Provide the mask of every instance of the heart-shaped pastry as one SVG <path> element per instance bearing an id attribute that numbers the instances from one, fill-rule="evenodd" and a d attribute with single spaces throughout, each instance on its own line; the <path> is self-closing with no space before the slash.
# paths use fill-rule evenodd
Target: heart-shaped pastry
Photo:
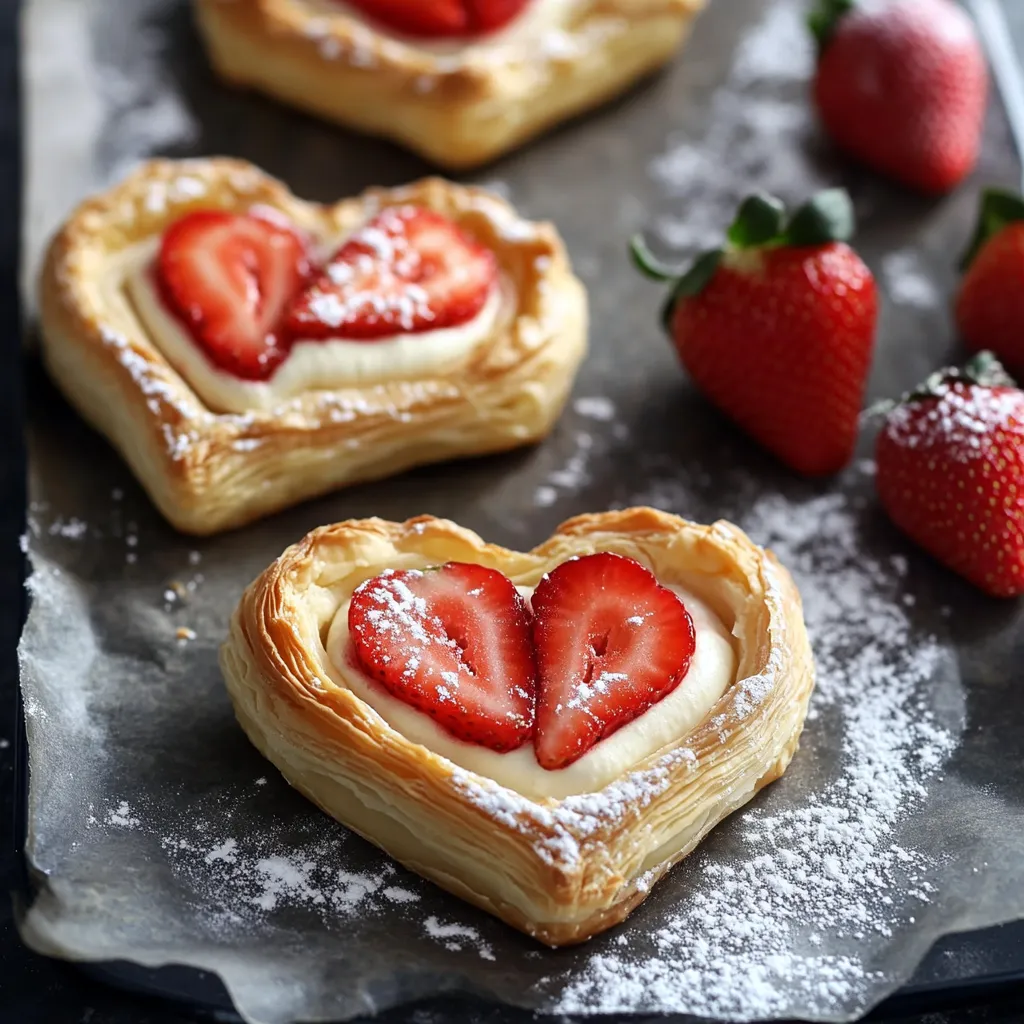
<path id="1" fill-rule="evenodd" d="M 521 553 L 496 547 L 450 522 L 426 517 L 403 523 L 357 520 L 318 529 L 289 549 L 248 588 L 232 619 L 220 662 L 239 721 L 255 744 L 299 791 L 408 867 L 552 946 L 582 941 L 624 919 L 669 867 L 692 850 L 712 827 L 784 772 L 796 748 L 813 683 L 813 664 L 797 592 L 787 571 L 730 523 L 699 526 L 649 508 L 572 519 L 535 550 Z M 528 744 L 532 650 L 538 652 L 540 709 Z M 529 637 L 521 595 L 532 599 L 534 620 Z M 540 738 L 553 724 L 555 758 Z M 601 720 L 592 730 L 579 727 L 589 711 Z M 615 695 L 631 701 L 630 714 L 621 714 Z M 510 726 L 498 738 L 493 723 Z"/>
<path id="2" fill-rule="evenodd" d="M 443 167 L 463 169 L 483 164 L 546 129 L 610 98 L 670 59 L 684 41 L 703 0 L 339 0 L 248 0 L 243 3 L 194 0 L 199 27 L 216 71 L 230 83 L 260 90 L 288 103 L 351 128 L 399 141 Z"/>
<path id="3" fill-rule="evenodd" d="M 397 189 L 377 189 L 330 206 L 304 202 L 254 167 L 238 160 L 151 161 L 108 192 L 86 201 L 71 216 L 49 247 L 40 282 L 40 325 L 44 360 L 55 382 L 88 421 L 116 445 L 159 508 L 181 530 L 204 534 L 233 527 L 317 494 L 429 462 L 517 447 L 545 437 L 561 411 L 586 347 L 587 299 L 553 227 L 522 220 L 506 202 L 479 190 L 432 179 Z"/>

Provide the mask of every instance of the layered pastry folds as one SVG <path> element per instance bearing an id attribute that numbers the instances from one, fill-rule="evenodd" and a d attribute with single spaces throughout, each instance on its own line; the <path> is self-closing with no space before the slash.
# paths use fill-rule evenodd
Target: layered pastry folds
<path id="1" fill-rule="evenodd" d="M 288 550 L 247 589 L 236 611 L 221 656 L 222 669 L 239 721 L 257 748 L 280 769 L 289 782 L 331 815 L 376 844 L 410 869 L 553 947 L 579 942 L 622 921 L 672 865 L 688 854 L 716 824 L 784 772 L 796 749 L 813 684 L 813 664 L 797 591 L 785 568 L 731 524 L 697 525 L 650 508 L 575 517 L 535 550 L 523 554 L 494 546 L 451 522 L 425 517 L 398 524 L 375 519 L 345 522 L 316 530 Z M 725 690 L 698 724 L 629 763 L 596 791 L 574 792 L 561 798 L 530 795 L 459 765 L 457 752 L 445 757 L 403 734 L 346 685 L 345 672 L 329 654 L 331 623 L 359 584 L 387 569 L 421 568 L 448 562 L 471 562 L 501 571 L 521 588 L 534 587 L 546 572 L 574 557 L 608 551 L 642 562 L 665 587 L 679 587 L 711 609 L 733 641 L 736 670 Z"/>
<path id="2" fill-rule="evenodd" d="M 703 0 L 532 0 L 510 24 L 489 36 L 441 42 L 399 36 L 337 0 L 196 0 L 197 17 L 215 68 L 229 82 L 255 88 L 288 103 L 351 128 L 390 138 L 449 168 L 466 168 L 490 160 L 538 133 L 617 94 L 639 78 L 666 62 L 682 43 Z"/>
<path id="3" fill-rule="evenodd" d="M 161 511 L 178 529 L 202 535 L 236 526 L 309 497 L 355 482 L 383 477 L 418 464 L 512 448 L 544 437 L 561 411 L 586 345 L 587 300 L 554 227 L 522 220 L 507 203 L 480 190 L 431 179 L 396 189 L 375 189 L 328 207 L 305 202 L 250 164 L 228 159 L 149 162 L 120 184 L 80 205 L 51 244 L 41 276 L 40 313 L 44 360 L 54 380 L 81 414 L 116 446 Z M 245 397 L 259 389 L 216 389 L 189 366 L 206 366 L 197 349 L 183 362 L 180 339 L 174 351 L 157 329 L 156 298 L 137 282 L 168 228 L 200 209 L 278 217 L 311 240 L 312 248 L 334 247 L 390 207 L 434 211 L 495 256 L 502 292 L 485 310 L 487 330 L 479 342 L 436 365 L 422 359 L 409 372 L 396 374 L 382 358 L 380 380 L 363 366 L 353 384 L 292 390 L 278 400 Z M 272 380 L 289 377 L 287 361 Z"/>

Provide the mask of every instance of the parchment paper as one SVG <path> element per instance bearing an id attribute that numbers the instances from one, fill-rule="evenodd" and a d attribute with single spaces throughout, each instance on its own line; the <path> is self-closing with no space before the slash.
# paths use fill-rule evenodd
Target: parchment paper
<path id="1" fill-rule="evenodd" d="M 478 176 L 509 194 L 527 215 L 557 219 L 592 297 L 593 347 L 570 408 L 549 441 L 529 452 L 428 469 L 310 503 L 252 528 L 197 544 L 164 525 L 120 462 L 41 379 L 30 394 L 32 610 L 21 648 L 31 767 L 29 856 L 41 889 L 21 927 L 34 947 L 68 958 L 192 964 L 220 973 L 245 1018 L 267 1024 L 338 1019 L 451 990 L 549 1014 L 684 1013 L 740 1019 L 783 1017 L 850 1021 L 902 983 L 937 936 L 1024 915 L 1023 613 L 1019 604 L 989 601 L 921 556 L 888 525 L 872 498 L 869 429 L 859 461 L 837 482 L 798 483 L 733 430 L 687 384 L 656 325 L 657 290 L 629 270 L 624 239 L 646 226 L 655 245 L 682 256 L 718 234 L 740 196 L 756 185 L 798 200 L 818 186 L 842 181 L 852 189 L 863 225 L 858 244 L 887 294 L 871 393 L 896 394 L 956 354 L 948 314 L 953 259 L 974 219 L 974 188 L 928 202 L 853 171 L 822 142 L 805 105 L 811 54 L 795 0 L 715 0 L 675 68 L 602 112 L 569 126 Z M 447 515 L 508 546 L 532 546 L 571 513 L 646 502 L 702 521 L 725 515 L 777 550 L 801 585 L 821 676 L 801 750 L 787 776 L 718 830 L 664 881 L 625 925 L 579 949 L 550 952 L 403 871 L 295 795 L 249 745 L 233 720 L 214 657 L 239 590 L 288 544 L 316 525 L 352 516 Z M 25 281 L 32 277 L 43 240 L 75 200 L 151 153 L 229 153 L 254 159 L 310 198 L 333 199 L 373 183 L 399 183 L 427 169 L 388 145 L 348 135 L 213 81 L 183 4 L 169 0 L 33 0 L 27 10 L 28 175 Z M 978 181 L 1012 183 L 1017 175 L 1000 114 L 992 111 Z"/>

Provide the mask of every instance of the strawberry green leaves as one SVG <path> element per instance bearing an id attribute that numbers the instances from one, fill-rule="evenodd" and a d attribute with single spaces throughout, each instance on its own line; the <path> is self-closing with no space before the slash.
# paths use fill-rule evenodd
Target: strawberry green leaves
<path id="1" fill-rule="evenodd" d="M 1024 199 L 1018 194 L 1008 190 L 993 188 L 983 190 L 978 221 L 973 236 L 960 262 L 960 270 L 966 270 L 988 240 L 993 237 L 1009 224 L 1024 220 Z"/>
<path id="2" fill-rule="evenodd" d="M 671 267 L 656 258 L 640 235 L 634 236 L 629 245 L 634 264 L 645 276 L 658 281 L 669 282 L 672 286 L 661 315 L 662 324 L 668 331 L 673 310 L 680 299 L 696 296 L 709 284 L 727 253 L 773 248 L 818 246 L 837 241 L 847 241 L 853 236 L 855 219 L 852 203 L 846 190 L 837 188 L 822 191 L 800 206 L 789 217 L 783 202 L 765 193 L 755 193 L 744 200 L 727 232 L 725 246 L 700 253 L 688 268 Z"/>
<path id="3" fill-rule="evenodd" d="M 855 5 L 855 0 L 818 0 L 817 6 L 809 13 L 807 20 L 808 26 L 817 43 L 819 50 L 823 50 L 830 40 L 841 18 L 851 11 Z"/>

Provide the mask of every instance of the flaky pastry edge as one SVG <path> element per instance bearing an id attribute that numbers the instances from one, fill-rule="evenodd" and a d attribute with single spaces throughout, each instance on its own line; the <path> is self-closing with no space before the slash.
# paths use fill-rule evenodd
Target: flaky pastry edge
<path id="1" fill-rule="evenodd" d="M 690 852 L 715 825 L 784 773 L 796 749 L 814 682 L 813 661 L 796 586 L 777 559 L 728 522 L 703 527 L 646 507 L 571 518 L 535 550 L 521 554 L 490 544 L 454 523 L 426 516 L 399 523 L 374 519 L 345 522 L 315 530 L 283 553 L 243 594 L 221 652 L 221 668 L 240 723 L 256 747 L 311 801 L 416 872 L 552 947 L 578 943 L 624 920 L 670 867 Z M 344 580 L 369 578 L 405 557 L 473 561 L 531 580 L 572 556 L 608 549 L 644 561 L 663 582 L 682 582 L 711 605 L 738 637 L 737 678 L 696 729 L 648 757 L 599 792 L 539 802 L 462 768 L 399 734 L 353 692 L 336 684 L 327 670 L 324 641 L 339 602 L 330 590 Z"/>
<path id="2" fill-rule="evenodd" d="M 340 124 L 402 143 L 445 168 L 466 169 L 485 163 L 556 124 L 605 101 L 666 62 L 680 48 L 705 0 L 571 0 L 564 34 L 568 46 L 468 47 L 465 53 L 437 54 L 405 44 L 381 29 L 362 23 L 340 8 L 336 13 L 313 7 L 305 0 L 195 0 L 196 16 L 214 68 L 227 82 L 260 90 L 287 103 Z"/>
<path id="3" fill-rule="evenodd" d="M 586 349 L 587 305 L 584 288 L 572 272 L 563 243 L 553 225 L 525 221 L 504 201 L 484 191 L 432 178 L 394 189 L 374 188 L 330 207 L 299 200 L 282 184 L 243 160 L 213 159 L 147 162 L 121 183 L 80 205 L 50 244 L 40 277 L 40 322 L 43 358 L 52 378 L 85 419 L 112 441 L 167 520 L 185 533 L 208 534 L 235 527 L 311 497 L 352 483 L 385 477 L 417 465 L 517 447 L 544 438 L 562 410 Z M 444 213 L 493 250 L 518 299 L 512 322 L 447 373 L 357 388 L 310 392 L 270 410 L 227 415 L 210 411 L 154 344 L 126 298 L 112 297 L 104 281 L 110 266 L 128 247 L 161 234 L 175 219 L 196 208 L 246 209 L 256 204 L 274 207 L 313 235 L 338 235 L 352 229 L 382 207 L 408 202 Z"/>

